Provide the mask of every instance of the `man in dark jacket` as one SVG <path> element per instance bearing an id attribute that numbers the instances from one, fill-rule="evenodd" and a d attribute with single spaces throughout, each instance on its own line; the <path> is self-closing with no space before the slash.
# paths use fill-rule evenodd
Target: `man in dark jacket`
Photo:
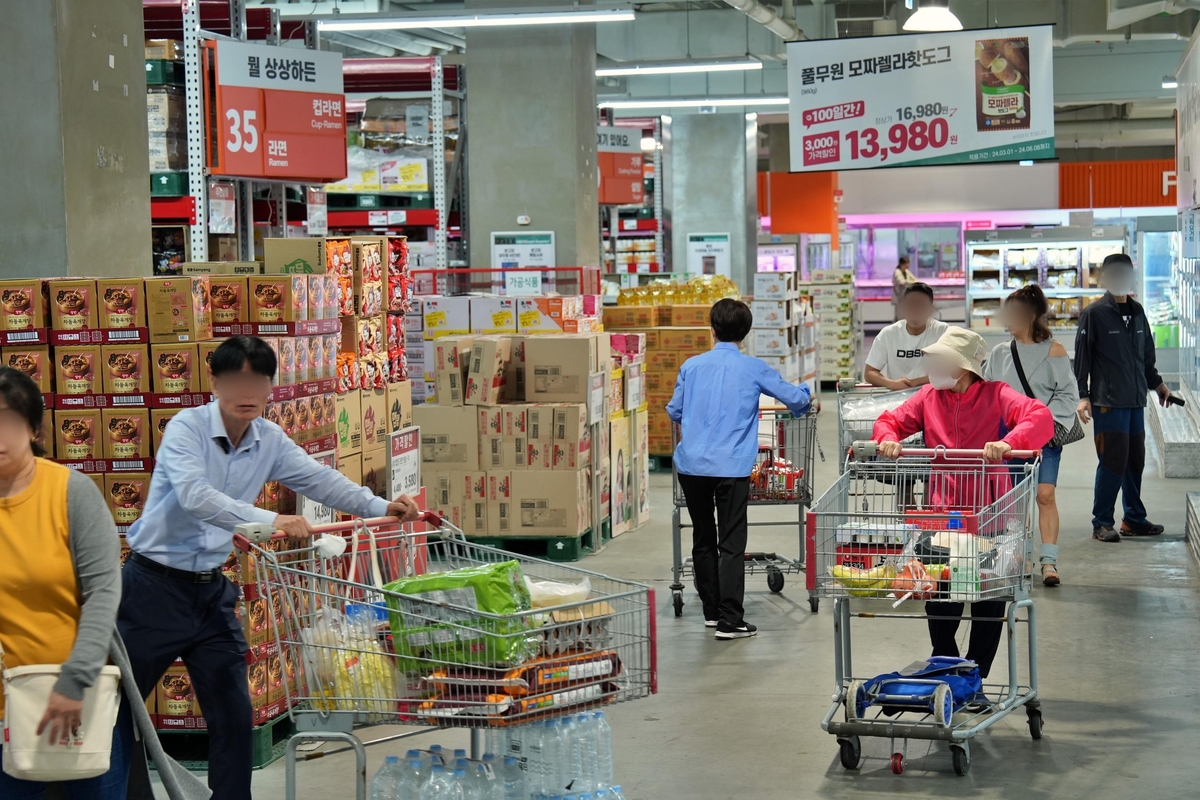
<path id="1" fill-rule="evenodd" d="M 1149 522 L 1140 495 L 1145 455 L 1144 411 L 1147 390 L 1154 390 L 1165 407 L 1171 392 L 1157 372 L 1153 337 L 1142 306 L 1129 296 L 1135 291 L 1134 268 L 1128 254 L 1113 254 L 1104 259 L 1099 279 L 1107 294 L 1083 310 L 1076 339 L 1074 368 L 1080 396 L 1078 411 L 1084 423 L 1094 418 L 1094 439 L 1099 461 L 1096 473 L 1093 510 L 1093 538 L 1105 542 L 1119 542 L 1122 536 L 1145 536 L 1162 534 L 1163 526 Z M 1119 534 L 1114 528 L 1114 511 L 1118 490 L 1122 493 L 1124 516 Z"/>

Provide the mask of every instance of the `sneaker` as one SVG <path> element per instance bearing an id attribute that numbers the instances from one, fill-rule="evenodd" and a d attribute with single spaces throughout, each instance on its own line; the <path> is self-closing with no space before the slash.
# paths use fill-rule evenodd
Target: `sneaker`
<path id="1" fill-rule="evenodd" d="M 716 620 L 711 620 L 707 619 L 703 622 L 706 628 L 717 628 L 720 623 Z"/>
<path id="2" fill-rule="evenodd" d="M 1111 527 L 1105 526 L 1103 527 L 1094 527 L 1092 537 L 1097 540 L 1108 543 L 1120 542 L 1122 536 Z"/>
<path id="3" fill-rule="evenodd" d="M 1120 531 L 1120 535 L 1126 537 L 1151 536 L 1157 536 L 1164 532 L 1164 526 L 1151 523 L 1148 521 L 1140 523 L 1132 523 L 1127 520 L 1123 520 Z"/>
<path id="4" fill-rule="evenodd" d="M 752 637 L 756 635 L 757 631 L 756 626 L 743 621 L 740 625 L 734 626 L 722 621 L 717 624 L 717 630 L 714 637 L 719 640 L 729 640 Z"/>

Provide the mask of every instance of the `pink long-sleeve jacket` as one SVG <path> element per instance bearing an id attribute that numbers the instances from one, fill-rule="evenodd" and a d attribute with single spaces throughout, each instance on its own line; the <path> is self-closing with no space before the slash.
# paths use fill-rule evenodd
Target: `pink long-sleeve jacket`
<path id="1" fill-rule="evenodd" d="M 895 410 L 883 412 L 873 427 L 872 441 L 900 441 L 918 432 L 924 432 L 925 446 L 929 448 L 943 446 L 949 449 L 982 449 L 987 442 L 1004 441 L 1015 450 L 1035 450 L 1043 447 L 1055 436 L 1053 417 L 1044 403 L 1017 392 L 1004 382 L 979 380 L 962 393 L 936 389 L 928 384 Z M 994 468 L 988 470 L 989 480 L 983 484 L 967 479 L 964 474 L 948 468 L 940 473 L 935 468 L 928 498 L 933 505 L 949 508 L 974 509 L 995 501 L 1012 487 L 1008 469 Z"/>

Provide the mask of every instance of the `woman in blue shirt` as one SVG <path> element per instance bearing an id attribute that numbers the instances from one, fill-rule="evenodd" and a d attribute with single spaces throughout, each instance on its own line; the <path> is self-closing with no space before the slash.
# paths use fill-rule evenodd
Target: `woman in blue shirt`
<path id="1" fill-rule="evenodd" d="M 724 298 L 711 307 L 710 321 L 717 343 L 712 351 L 688 359 L 681 368 L 674 395 L 666 409 L 670 418 L 681 425 L 682 433 L 673 460 L 693 525 L 693 567 L 696 588 L 702 601 L 706 626 L 716 628 L 715 638 L 729 640 L 755 636 L 757 628 L 743 620 L 744 572 L 750 475 L 758 454 L 758 427 L 760 394 L 774 397 L 795 413 L 805 413 L 812 399 L 807 385 L 791 385 L 763 361 L 743 355 L 737 346 L 751 330 L 753 317 L 746 303 Z"/>

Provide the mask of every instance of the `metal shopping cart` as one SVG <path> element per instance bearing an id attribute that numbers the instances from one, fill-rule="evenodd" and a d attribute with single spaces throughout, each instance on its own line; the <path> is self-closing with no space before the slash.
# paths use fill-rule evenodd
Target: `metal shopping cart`
<path id="1" fill-rule="evenodd" d="M 388 518 L 324 526 L 316 531 L 336 537 L 288 550 L 278 534 L 257 537 L 235 536 L 235 546 L 254 557 L 254 581 L 245 588 L 249 599 L 276 611 L 271 628 L 288 675 L 288 711 L 297 728 L 286 750 L 286 798 L 295 799 L 297 746 L 304 741 L 341 742 L 357 754 L 356 797 L 366 798 L 366 746 L 425 733 L 421 729 L 364 742 L 355 731 L 380 724 L 471 728 L 471 758 L 481 757 L 482 730 L 523 724 L 606 704 L 640 699 L 656 691 L 655 591 L 647 586 L 471 543 L 435 512 L 425 512 L 421 521 L 435 528 L 421 533 Z M 433 587 L 450 571 L 467 568 L 487 575 L 487 587 L 503 586 L 494 604 L 512 596 L 522 578 L 532 593 L 533 609 L 483 611 L 482 588 Z"/>
<path id="2" fill-rule="evenodd" d="M 850 379 L 844 379 L 837 382 L 837 401 L 838 445 L 841 455 L 841 468 L 845 471 L 847 454 L 855 441 L 870 439 L 875 421 L 884 410 L 893 410 L 918 392 L 919 387 L 897 391 L 864 383 L 857 383 Z M 905 440 L 905 444 L 912 447 L 923 446 L 923 434 L 919 433 Z"/>
<path id="3" fill-rule="evenodd" d="M 784 575 L 801 573 L 804 569 L 804 514 L 813 497 L 812 482 L 816 441 L 816 415 L 820 407 L 815 403 L 806 414 L 797 416 L 784 409 L 765 408 L 760 411 L 758 437 L 759 453 L 751 475 L 749 505 L 754 506 L 795 506 L 797 515 L 798 556 L 793 558 L 774 552 L 746 552 L 745 557 L 747 574 L 765 574 L 770 592 L 781 593 L 785 582 Z M 673 582 L 670 586 L 675 617 L 683 616 L 683 579 L 693 577 L 692 557 L 683 558 L 682 532 L 695 526 L 682 522 L 682 512 L 687 505 L 677 472 L 673 469 L 673 507 L 672 518 L 673 550 Z M 789 523 L 748 520 L 748 527 L 781 526 Z M 680 433 L 677 424 L 673 428 L 673 444 L 677 444 Z"/>
<path id="4" fill-rule="evenodd" d="M 856 770 L 862 760 L 860 736 L 886 737 L 892 740 L 891 769 L 898 774 L 903 770 L 907 739 L 949 741 L 955 773 L 965 776 L 970 768 L 970 739 L 1024 705 L 1031 737 L 1041 739 L 1042 719 L 1037 687 L 1036 621 L 1029 590 L 1032 582 L 1034 509 L 1038 460 L 1020 466 L 985 462 L 980 451 L 905 448 L 898 460 L 868 460 L 877 453 L 873 442 L 857 442 L 843 474 L 813 505 L 807 516 L 808 575 L 816 596 L 834 598 L 835 698 L 820 727 L 838 738 L 843 767 Z M 932 659 L 895 674 L 864 680 L 852 668 L 851 619 L 932 619 L 928 615 L 894 611 L 905 601 L 926 600 L 960 603 L 993 600 L 1009 601 L 1004 620 L 1007 636 L 1008 684 L 981 684 L 984 698 L 959 696 L 949 674 L 969 672 L 971 664 L 945 664 Z M 897 479 L 922 481 L 925 504 L 915 507 L 897 506 Z M 1025 682 L 1019 677 L 1017 623 L 1027 623 L 1028 660 Z M 1040 451 L 1010 452 L 1011 458 L 1040 458 Z"/>

